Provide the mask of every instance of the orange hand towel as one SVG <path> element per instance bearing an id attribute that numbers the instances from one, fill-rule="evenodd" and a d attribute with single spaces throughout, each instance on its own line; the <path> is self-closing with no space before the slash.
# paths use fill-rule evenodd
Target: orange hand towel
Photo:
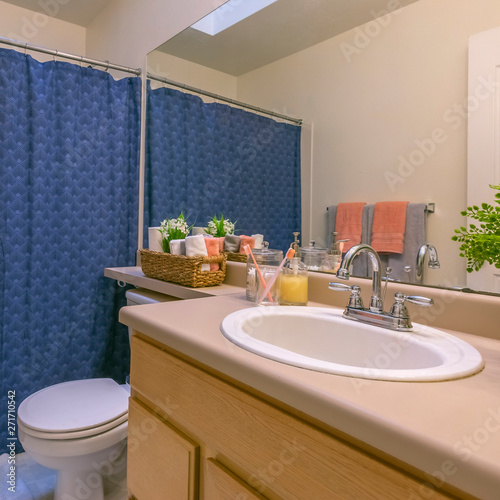
<path id="1" fill-rule="evenodd" d="M 406 211 L 408 202 L 377 202 L 374 207 L 374 215 L 371 245 L 377 252 L 402 254 L 404 247 L 404 238 L 406 222 Z"/>
<path id="2" fill-rule="evenodd" d="M 225 238 L 223 237 L 215 237 L 214 239 L 218 241 L 219 245 L 219 253 L 222 253 L 224 250 L 224 242 Z"/>
<path id="3" fill-rule="evenodd" d="M 208 255 L 209 257 L 219 255 L 219 243 L 218 238 L 211 238 L 205 237 L 205 243 L 207 250 Z M 219 264 L 217 263 L 210 263 L 210 271 L 215 271 L 219 270 Z"/>
<path id="4" fill-rule="evenodd" d="M 346 239 L 350 240 L 344 243 L 343 251 L 345 252 L 355 245 L 361 243 L 362 227 L 362 222 L 363 206 L 367 203 L 361 202 L 355 202 L 353 203 L 339 203 L 337 207 L 335 229 L 337 233 L 336 241 Z"/>
<path id="5" fill-rule="evenodd" d="M 240 238 L 240 248 L 239 253 L 243 254 L 245 253 L 244 248 L 248 244 L 252 250 L 255 246 L 255 238 L 250 236 L 241 235 Z"/>

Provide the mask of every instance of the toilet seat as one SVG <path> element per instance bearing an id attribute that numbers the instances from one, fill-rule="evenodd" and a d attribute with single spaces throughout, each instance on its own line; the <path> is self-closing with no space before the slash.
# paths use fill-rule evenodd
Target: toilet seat
<path id="1" fill-rule="evenodd" d="M 75 439 L 93 436 L 109 430 L 125 422 L 128 418 L 128 392 L 121 386 L 111 379 L 104 378 L 72 381 L 57 384 L 38 391 L 24 400 L 18 408 L 18 422 L 26 434 L 43 439 Z"/>

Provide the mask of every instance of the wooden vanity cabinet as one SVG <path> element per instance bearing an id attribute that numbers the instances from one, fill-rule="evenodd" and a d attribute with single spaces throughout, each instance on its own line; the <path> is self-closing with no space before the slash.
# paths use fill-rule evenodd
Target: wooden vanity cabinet
<path id="1" fill-rule="evenodd" d="M 130 494 L 138 500 L 266 500 L 340 500 L 353 499 L 414 500 L 428 498 L 435 500 L 458 498 L 436 490 L 424 481 L 371 455 L 355 446 L 261 398 L 185 359 L 145 336 L 135 332 L 132 341 L 131 381 L 132 387 L 129 418 L 128 484 Z"/>

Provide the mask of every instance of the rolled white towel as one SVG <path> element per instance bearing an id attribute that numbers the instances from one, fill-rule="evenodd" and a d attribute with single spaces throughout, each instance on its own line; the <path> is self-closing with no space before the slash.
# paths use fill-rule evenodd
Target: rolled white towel
<path id="1" fill-rule="evenodd" d="M 148 227 L 148 246 L 149 250 L 154 251 L 163 252 L 163 249 L 161 241 L 162 240 L 162 236 L 159 231 L 160 227 Z"/>
<path id="2" fill-rule="evenodd" d="M 205 242 L 204 236 L 200 234 L 192 236 L 187 236 L 185 239 L 185 244 L 186 256 L 190 257 L 197 256 L 208 256 L 208 254 Z M 202 264 L 201 271 L 210 271 L 210 264 Z"/>
<path id="3" fill-rule="evenodd" d="M 170 246 L 170 253 L 174 255 L 185 255 L 186 253 L 186 249 L 185 240 L 183 239 L 178 239 L 176 240 L 172 240 L 169 242 Z"/>
<path id="4" fill-rule="evenodd" d="M 254 248 L 257 249 L 262 249 L 263 245 L 263 240 L 264 236 L 261 234 L 255 234 L 251 235 L 255 240 L 255 244 Z"/>

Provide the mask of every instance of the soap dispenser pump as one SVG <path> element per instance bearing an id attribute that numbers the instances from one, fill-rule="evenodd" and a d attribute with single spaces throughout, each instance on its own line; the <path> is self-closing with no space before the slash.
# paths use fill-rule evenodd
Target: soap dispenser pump
<path id="1" fill-rule="evenodd" d="M 287 261 L 283 268 L 279 283 L 279 289 L 280 305 L 286 305 L 303 306 L 307 305 L 308 299 L 308 269 L 297 254 L 300 248 L 300 244 L 298 240 L 299 233 L 293 233 L 295 238 L 294 242 L 289 246 L 295 250 L 294 257 Z"/>

